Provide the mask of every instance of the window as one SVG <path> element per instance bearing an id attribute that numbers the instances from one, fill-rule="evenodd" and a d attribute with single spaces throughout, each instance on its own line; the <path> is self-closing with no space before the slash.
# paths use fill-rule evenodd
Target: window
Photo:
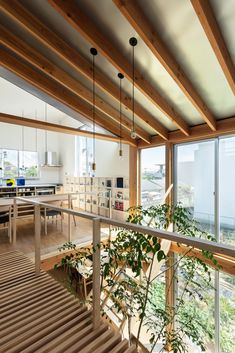
<path id="1" fill-rule="evenodd" d="M 93 152 L 93 140 L 90 138 L 79 136 L 77 137 L 78 165 L 79 176 L 92 176 L 92 172 Z"/>
<path id="2" fill-rule="evenodd" d="M 39 170 L 38 165 L 38 153 L 30 151 L 21 151 L 5 149 L 0 149 L 0 166 L 2 169 L 2 177 L 5 179 L 16 178 L 20 176 L 24 176 L 26 178 L 33 178 L 38 177 Z"/>
<path id="3" fill-rule="evenodd" d="M 37 152 L 23 151 L 19 151 L 19 175 L 23 176 L 26 178 L 30 178 L 37 177 L 38 175 L 38 154 Z"/>
<path id="4" fill-rule="evenodd" d="M 219 211 L 220 215 L 220 241 L 228 244 L 235 245 L 235 205 L 234 207 L 235 193 L 234 183 L 235 177 L 235 137 L 231 137 L 229 138 L 221 138 L 219 141 L 219 171 L 220 169 L 219 178 L 219 201 L 220 207 Z"/>
<path id="5" fill-rule="evenodd" d="M 141 206 L 148 207 L 152 205 L 161 203 L 163 199 L 165 192 L 165 145 L 160 147 L 145 149 L 141 151 Z"/>
<path id="6" fill-rule="evenodd" d="M 18 175 L 18 151 L 12 150 L 2 150 L 2 162 L 3 178 L 8 178 L 8 179 L 17 177 Z"/>
<path id="7" fill-rule="evenodd" d="M 196 218 L 204 228 L 214 234 L 217 240 L 224 243 L 235 245 L 235 216 L 234 209 L 235 189 L 233 185 L 235 178 L 235 137 L 232 136 L 228 137 L 223 137 L 206 141 L 195 143 L 179 145 L 175 146 L 176 183 L 176 187 L 175 191 L 176 201 L 181 202 L 186 207 L 190 208 L 194 218 Z M 221 272 L 215 272 L 214 276 L 215 280 L 215 290 L 208 290 L 207 307 L 201 308 L 200 303 L 194 300 L 190 300 L 190 304 L 195 312 L 199 309 L 203 312 L 202 320 L 206 320 L 207 328 L 212 328 L 214 338 L 208 341 L 207 352 L 231 353 L 234 351 L 235 313 L 235 299 L 234 290 L 235 282 L 233 277 Z M 192 346 L 190 353 L 197 353 L 201 351 Z M 182 285 L 182 279 L 180 279 L 178 285 L 178 291 Z M 218 223 L 218 227 L 213 226 Z"/>
<path id="8" fill-rule="evenodd" d="M 202 142 L 176 146 L 176 173 L 177 177 L 176 184 L 176 201 L 181 203 L 192 212 L 192 216 L 208 231 L 214 233 L 214 202 L 215 180 L 215 141 L 207 141 Z"/>

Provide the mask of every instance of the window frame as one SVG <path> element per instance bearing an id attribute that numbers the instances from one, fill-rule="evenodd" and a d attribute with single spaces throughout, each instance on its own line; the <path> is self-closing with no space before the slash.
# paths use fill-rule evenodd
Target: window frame
<path id="1" fill-rule="evenodd" d="M 28 152 L 35 153 L 37 157 L 37 164 L 36 162 L 37 170 L 37 176 L 28 177 L 30 176 L 25 177 L 26 180 L 36 180 L 40 178 L 40 173 L 39 156 L 38 151 L 34 151 L 24 150 L 24 151 L 16 149 L 5 148 L 1 147 L 0 150 L 3 156 L 3 152 L 6 151 L 13 151 L 17 153 L 17 162 L 16 171 L 17 169 L 16 175 L 12 178 L 18 178 L 21 176 L 20 169 L 20 153 L 26 153 Z M 1 164 L 0 167 L 2 167 L 2 179 L 5 180 L 11 178 L 4 175 L 4 171 L 3 164 L 4 158 L 2 155 L 2 160 L 0 163 Z"/>

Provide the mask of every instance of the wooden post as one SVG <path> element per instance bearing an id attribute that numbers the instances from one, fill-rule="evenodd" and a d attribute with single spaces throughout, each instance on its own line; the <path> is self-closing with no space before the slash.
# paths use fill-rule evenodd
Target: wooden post
<path id="1" fill-rule="evenodd" d="M 169 252 L 167 261 L 166 262 L 166 267 L 170 269 L 168 269 L 165 274 L 165 303 L 166 309 L 171 317 L 172 315 L 173 317 L 174 305 L 174 267 L 172 267 L 174 260 L 174 254 L 171 252 Z M 173 202 L 173 189 L 169 189 L 173 182 L 173 145 L 170 143 L 166 143 L 165 162 L 166 173 L 165 174 L 165 183 L 166 191 L 171 190 L 166 197 L 165 203 L 171 205 Z M 166 327 L 168 337 L 170 337 L 171 333 L 174 328 L 174 321 Z M 166 351 L 170 352 L 172 348 L 169 341 L 165 347 Z"/>
<path id="2" fill-rule="evenodd" d="M 94 330 L 98 328 L 100 324 L 100 271 L 101 267 L 100 260 L 100 246 L 99 248 L 101 237 L 101 230 L 100 219 L 96 217 L 93 221 L 93 246 L 95 250 L 94 252 L 93 259 L 93 328 Z"/>
<path id="3" fill-rule="evenodd" d="M 13 245 L 15 248 L 16 244 L 16 227 L 17 211 L 17 201 L 14 197 L 13 206 Z"/>
<path id="4" fill-rule="evenodd" d="M 139 149 L 138 148 L 137 155 L 137 205 L 141 205 L 141 151 L 143 150 Z"/>
<path id="5" fill-rule="evenodd" d="M 41 248 L 40 250 L 41 242 L 41 212 L 40 205 L 36 205 L 34 206 L 35 216 L 35 257 L 35 274 L 38 275 L 40 274 L 41 258 Z"/>
<path id="6" fill-rule="evenodd" d="M 137 206 L 137 164 L 138 150 L 136 147 L 130 146 L 129 147 L 129 205 L 130 207 L 135 206 Z"/>
<path id="7" fill-rule="evenodd" d="M 173 145 L 170 143 L 166 143 L 165 158 L 165 190 L 167 191 L 169 188 L 173 183 Z M 173 200 L 173 188 L 166 198 L 166 200 L 165 202 L 169 204 L 172 204 Z"/>
<path id="8" fill-rule="evenodd" d="M 68 214 L 68 242 L 72 241 L 71 240 L 71 216 L 72 215 Z M 71 194 L 68 194 L 68 208 L 71 209 Z"/>

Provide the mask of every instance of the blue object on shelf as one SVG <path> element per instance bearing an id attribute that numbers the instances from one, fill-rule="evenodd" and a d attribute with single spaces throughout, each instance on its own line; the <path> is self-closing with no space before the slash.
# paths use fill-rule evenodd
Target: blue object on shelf
<path id="1" fill-rule="evenodd" d="M 18 178 L 17 179 L 17 186 L 24 186 L 25 184 L 25 178 L 24 177 L 20 177 Z"/>

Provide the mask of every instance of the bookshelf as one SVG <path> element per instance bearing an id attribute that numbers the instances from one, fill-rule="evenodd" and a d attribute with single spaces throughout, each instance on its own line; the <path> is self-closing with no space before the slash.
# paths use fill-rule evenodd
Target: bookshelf
<path id="1" fill-rule="evenodd" d="M 111 217 L 120 220 L 125 220 L 128 215 L 127 210 L 129 207 L 129 179 L 125 177 L 75 177 L 65 176 L 65 192 L 78 193 L 78 197 L 74 204 L 77 207 L 82 210 L 107 217 Z"/>
<path id="2" fill-rule="evenodd" d="M 56 192 L 56 186 L 54 185 L 26 185 L 24 186 L 0 186 L 0 198 L 10 198 L 18 196 L 23 196 L 21 197 L 28 196 L 44 195 L 55 194 Z"/>

